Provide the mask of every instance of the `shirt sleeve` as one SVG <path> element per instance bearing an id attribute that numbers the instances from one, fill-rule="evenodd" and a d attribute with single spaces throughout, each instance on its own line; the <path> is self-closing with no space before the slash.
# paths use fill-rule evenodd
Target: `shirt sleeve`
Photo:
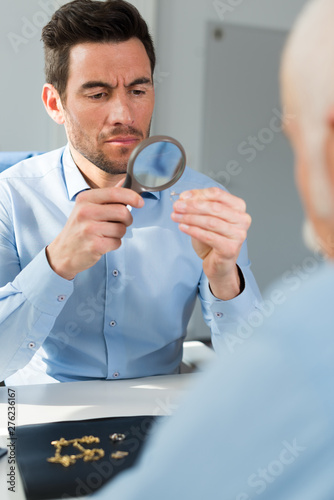
<path id="1" fill-rule="evenodd" d="M 2 284 L 10 272 L 11 274 L 16 266 L 18 272 L 13 281 L 8 281 L 0 290 L 0 380 L 5 379 L 27 364 L 41 346 L 53 327 L 55 321 L 73 291 L 73 282 L 65 280 L 56 274 L 49 266 L 44 249 L 21 271 L 19 271 L 19 262 L 14 245 L 0 232 L 0 279 Z"/>
<path id="2" fill-rule="evenodd" d="M 211 329 L 212 341 L 213 346 L 216 351 L 220 349 L 223 343 L 225 338 L 235 333 L 238 327 L 240 327 L 247 323 L 254 312 L 260 309 L 260 305 L 262 300 L 260 292 L 255 279 L 251 270 L 251 264 L 248 257 L 247 245 L 246 241 L 242 247 L 237 263 L 244 277 L 245 287 L 241 294 L 233 299 L 226 301 L 221 300 L 215 297 L 212 293 L 209 286 L 208 280 L 203 272 L 199 287 L 199 294 L 204 320 Z"/>

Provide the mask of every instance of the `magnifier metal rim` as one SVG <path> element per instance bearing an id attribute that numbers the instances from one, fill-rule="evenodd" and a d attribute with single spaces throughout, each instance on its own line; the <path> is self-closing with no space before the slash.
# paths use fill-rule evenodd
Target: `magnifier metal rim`
<path id="1" fill-rule="evenodd" d="M 186 154 L 184 149 L 182 145 L 175 139 L 171 137 L 162 135 L 156 135 L 147 138 L 140 142 L 132 152 L 129 159 L 128 164 L 127 174 L 131 176 L 131 189 L 132 189 L 139 193 L 146 192 L 155 192 L 160 191 L 166 189 L 176 183 L 182 175 L 184 171 L 186 164 Z M 182 165 L 178 164 L 179 170 L 177 174 L 169 181 L 166 183 L 156 187 L 151 187 L 145 186 L 138 182 L 133 173 L 134 163 L 137 157 L 142 151 L 144 149 L 150 145 L 159 142 L 168 142 L 173 144 L 179 148 L 182 154 L 181 159 L 184 163 Z"/>

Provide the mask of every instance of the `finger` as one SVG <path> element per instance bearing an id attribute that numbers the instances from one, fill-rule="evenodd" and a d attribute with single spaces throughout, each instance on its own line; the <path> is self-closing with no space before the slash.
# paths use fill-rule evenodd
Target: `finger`
<path id="1" fill-rule="evenodd" d="M 95 221 L 115 222 L 122 223 L 128 226 L 133 223 L 133 218 L 129 210 L 125 205 L 121 204 L 92 204 L 85 204 L 77 206 L 77 219 L 80 221 L 84 221 L 88 220 Z"/>
<path id="2" fill-rule="evenodd" d="M 83 249 L 91 255 L 102 255 L 109 251 L 115 250 L 121 245 L 121 241 L 126 232 L 127 227 L 121 223 L 99 222 L 91 222 L 85 225 L 81 234 L 84 237 L 81 249 Z"/>
<path id="3" fill-rule="evenodd" d="M 108 252 L 113 251 L 117 249 L 121 246 L 122 242 L 122 237 L 123 237 L 121 229 L 121 225 L 117 225 L 119 226 L 118 232 L 119 230 L 119 235 L 115 233 L 108 236 L 102 233 L 108 233 L 108 229 L 101 229 L 101 233 L 100 237 L 96 237 L 88 244 L 89 254 L 92 255 L 102 256 Z M 116 226 L 116 224 L 113 225 Z M 124 230 L 125 229 L 123 225 Z"/>
<path id="4" fill-rule="evenodd" d="M 197 227 L 223 235 L 226 237 L 231 238 L 246 239 L 248 229 L 249 229 L 251 222 L 250 216 L 247 214 L 240 216 L 238 221 L 234 223 L 215 217 L 211 216 L 187 214 L 172 214 L 172 219 L 176 222 L 190 226 Z"/>
<path id="5" fill-rule="evenodd" d="M 229 238 L 223 235 L 210 231 L 201 228 L 196 226 L 191 226 L 183 224 L 179 225 L 180 230 L 194 239 L 205 245 L 206 251 L 207 253 L 208 249 L 213 249 L 225 259 L 231 259 L 235 258 L 239 254 L 243 241 L 240 239 Z"/>
<path id="6" fill-rule="evenodd" d="M 242 212 L 246 212 L 246 204 L 244 200 L 218 187 L 210 187 L 212 188 L 196 189 L 192 190 L 181 193 L 180 197 L 180 201 L 185 201 L 183 202 L 189 203 L 193 200 L 200 200 L 215 201 L 223 204 L 235 209 L 236 210 Z"/>
<path id="7" fill-rule="evenodd" d="M 142 197 L 137 193 L 133 190 L 120 187 L 113 187 L 111 188 L 103 188 L 86 190 L 78 194 L 76 199 L 77 203 L 85 203 L 106 204 L 119 203 L 125 205 L 129 205 L 135 208 L 140 208 L 144 206 L 144 201 Z"/>
<path id="8" fill-rule="evenodd" d="M 246 215 L 247 220 L 251 217 L 245 212 L 239 211 L 235 209 L 216 201 L 208 201 L 199 199 L 195 200 L 186 202 L 180 201 L 175 202 L 173 206 L 175 214 L 185 215 L 188 214 L 194 214 L 212 216 L 226 221 L 230 223 L 237 224 L 244 223 L 245 217 Z"/>
<path id="9" fill-rule="evenodd" d="M 119 239 L 123 238 L 126 232 L 127 227 L 124 223 L 120 223 L 99 222 L 97 225 L 96 229 L 97 233 L 96 234 L 102 237 L 112 239 Z"/>

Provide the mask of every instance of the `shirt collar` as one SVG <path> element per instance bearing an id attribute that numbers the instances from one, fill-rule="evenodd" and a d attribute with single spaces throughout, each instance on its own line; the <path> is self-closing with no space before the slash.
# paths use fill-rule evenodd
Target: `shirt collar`
<path id="1" fill-rule="evenodd" d="M 157 198 L 155 199 L 160 200 L 161 196 L 161 192 L 157 191 L 159 192 L 145 192 L 142 194 L 143 198 Z"/>
<path id="2" fill-rule="evenodd" d="M 70 152 L 68 143 L 63 154 L 63 159 L 62 157 L 65 181 L 68 193 L 69 199 L 73 200 L 77 194 L 83 191 L 91 188 L 87 183 L 74 161 Z"/>
<path id="3" fill-rule="evenodd" d="M 69 198 L 70 200 L 74 199 L 76 195 L 83 191 L 91 188 L 86 181 L 74 161 L 70 152 L 68 143 L 64 151 L 62 160 L 63 164 L 64 176 Z M 161 196 L 161 192 L 147 192 L 143 193 L 143 198 L 155 198 L 160 200 Z"/>

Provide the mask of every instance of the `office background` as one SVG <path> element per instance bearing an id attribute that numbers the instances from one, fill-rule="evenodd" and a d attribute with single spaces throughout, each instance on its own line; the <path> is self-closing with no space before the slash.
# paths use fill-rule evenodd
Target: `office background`
<path id="1" fill-rule="evenodd" d="M 299 0 L 132 0 L 150 26 L 156 45 L 158 61 L 155 77 L 156 89 L 156 106 L 152 132 L 174 136 L 185 146 L 189 165 L 223 183 L 233 193 L 245 199 L 253 219 L 248 241 L 253 270 L 262 291 L 274 280 L 279 282 L 307 279 L 315 259 L 304 247 L 301 234 L 303 215 L 293 182 L 293 157 L 289 146 L 281 131 L 281 109 L 279 97 L 278 74 L 280 51 L 294 20 L 306 1 Z M 1 103 L 1 119 L 0 150 L 34 150 L 45 151 L 62 146 L 66 140 L 63 129 L 53 123 L 44 110 L 40 97 L 43 82 L 43 53 L 39 34 L 54 10 L 67 1 L 60 0 L 2 0 L 2 15 L 0 19 Z M 207 338 L 208 333 L 197 307 L 189 328 L 189 338 Z"/>

